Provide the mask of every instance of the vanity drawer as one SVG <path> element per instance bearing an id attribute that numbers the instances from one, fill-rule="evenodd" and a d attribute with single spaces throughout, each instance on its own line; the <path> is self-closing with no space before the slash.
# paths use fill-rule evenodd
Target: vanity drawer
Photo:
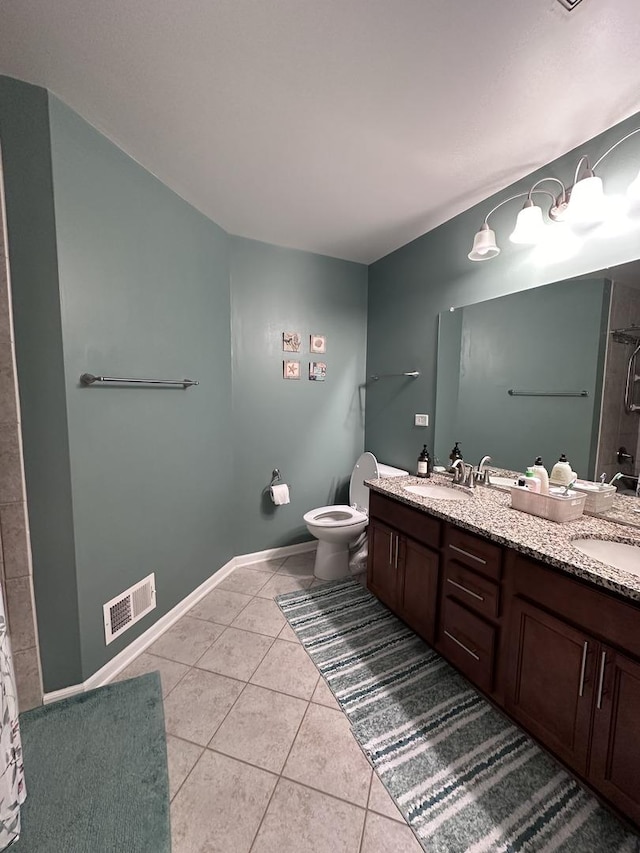
<path id="1" fill-rule="evenodd" d="M 369 513 L 370 517 L 379 519 L 385 524 L 427 546 L 437 550 L 440 546 L 441 526 L 440 521 L 424 512 L 409 507 L 397 501 L 385 497 L 375 492 L 371 492 L 370 497 Z"/>
<path id="2" fill-rule="evenodd" d="M 447 559 L 453 559 L 494 580 L 499 581 L 502 573 L 502 548 L 481 538 L 448 524 L 445 529 L 445 552 Z"/>
<path id="3" fill-rule="evenodd" d="M 495 651 L 496 629 L 452 599 L 444 597 L 443 602 L 442 617 L 440 633 L 440 648 L 445 657 L 449 660 L 475 684 L 487 692 L 491 692 L 493 685 L 493 675 Z"/>
<path id="4" fill-rule="evenodd" d="M 499 585 L 456 561 L 449 559 L 444 568 L 443 579 L 443 596 L 457 599 L 469 608 L 490 619 L 495 619 L 499 618 L 500 590 Z"/>

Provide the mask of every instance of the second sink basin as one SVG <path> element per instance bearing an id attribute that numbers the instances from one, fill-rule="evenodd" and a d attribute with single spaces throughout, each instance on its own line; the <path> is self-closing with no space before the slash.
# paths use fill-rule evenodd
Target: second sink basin
<path id="1" fill-rule="evenodd" d="M 582 553 L 609 566 L 627 571 L 640 577 L 640 545 L 629 544 L 599 539 L 575 539 L 571 544 Z"/>
<path id="2" fill-rule="evenodd" d="M 468 493 L 445 486 L 423 484 L 406 486 L 403 488 L 408 492 L 415 495 L 432 499 L 451 501 L 457 501 L 466 500 L 472 497 Z"/>

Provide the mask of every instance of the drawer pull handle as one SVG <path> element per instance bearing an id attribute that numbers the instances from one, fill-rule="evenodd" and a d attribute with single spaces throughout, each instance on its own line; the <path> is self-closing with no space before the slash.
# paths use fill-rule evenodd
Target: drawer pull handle
<path id="1" fill-rule="evenodd" d="M 477 661 L 479 661 L 480 657 L 450 633 L 444 629 L 444 634 L 471 656 Z"/>
<path id="2" fill-rule="evenodd" d="M 603 651 L 601 657 L 601 663 L 599 679 L 597 699 L 597 708 L 599 711 L 602 707 L 603 688 L 606 663 L 606 651 Z"/>
<path id="3" fill-rule="evenodd" d="M 394 536 L 391 532 L 389 535 L 390 548 L 389 546 L 389 566 L 391 566 L 393 562 L 392 558 L 393 548 L 393 542 Z"/>
<path id="4" fill-rule="evenodd" d="M 486 566 L 486 560 L 475 555 L 452 544 L 449 544 L 449 548 L 457 552 Z"/>
<path id="5" fill-rule="evenodd" d="M 584 692 L 585 677 L 587 656 L 588 652 L 588 642 L 585 640 L 583 648 L 580 677 L 579 690 L 579 697 L 582 697 Z"/>
<path id="6" fill-rule="evenodd" d="M 455 587 L 460 590 L 466 593 L 476 599 L 480 601 L 484 601 L 484 597 L 476 593 L 459 583 L 455 581 L 450 578 L 447 578 L 447 582 Z"/>
<path id="7" fill-rule="evenodd" d="M 395 555 L 395 559 L 394 566 L 396 570 L 398 569 L 398 565 L 399 545 L 399 538 L 397 534 L 396 535 Z"/>

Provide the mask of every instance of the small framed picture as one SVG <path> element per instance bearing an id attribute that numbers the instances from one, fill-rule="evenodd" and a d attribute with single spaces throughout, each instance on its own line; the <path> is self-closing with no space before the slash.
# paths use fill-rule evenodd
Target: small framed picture
<path id="1" fill-rule="evenodd" d="M 310 337 L 310 352 L 315 353 L 324 354 L 326 351 L 326 336 L 324 335 L 312 334 Z"/>
<path id="2" fill-rule="evenodd" d="M 300 361 L 292 361 L 284 360 L 283 363 L 283 378 L 288 379 L 301 379 L 300 368 Z"/>
<path id="3" fill-rule="evenodd" d="M 309 362 L 309 379 L 316 381 L 324 381 L 326 378 L 326 373 L 327 367 L 326 363 L 322 362 Z"/>
<path id="4" fill-rule="evenodd" d="M 282 333 L 283 347 L 283 352 L 300 352 L 301 348 L 301 336 L 299 332 L 286 331 Z"/>

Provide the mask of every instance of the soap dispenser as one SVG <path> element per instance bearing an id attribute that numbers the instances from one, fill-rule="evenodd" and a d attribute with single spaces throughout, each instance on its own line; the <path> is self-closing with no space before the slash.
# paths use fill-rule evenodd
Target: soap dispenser
<path id="1" fill-rule="evenodd" d="M 534 474 L 540 481 L 541 486 L 540 493 L 545 495 L 549 495 L 549 476 L 543 464 L 542 456 L 537 456 L 535 460 L 535 465 L 531 467 Z"/>
<path id="2" fill-rule="evenodd" d="M 432 469 L 432 463 L 431 458 L 428 452 L 426 444 L 425 443 L 417 461 L 417 476 L 420 477 L 427 478 L 431 477 Z"/>
<path id="3" fill-rule="evenodd" d="M 553 484 L 565 486 L 572 482 L 576 476 L 567 460 L 566 455 L 563 453 L 560 457 L 558 462 L 554 466 L 550 475 L 550 480 Z"/>
<path id="4" fill-rule="evenodd" d="M 454 446 L 449 455 L 449 458 L 452 463 L 459 459 L 462 460 L 463 458 L 461 451 L 459 447 L 459 443 L 460 442 L 456 441 Z"/>

